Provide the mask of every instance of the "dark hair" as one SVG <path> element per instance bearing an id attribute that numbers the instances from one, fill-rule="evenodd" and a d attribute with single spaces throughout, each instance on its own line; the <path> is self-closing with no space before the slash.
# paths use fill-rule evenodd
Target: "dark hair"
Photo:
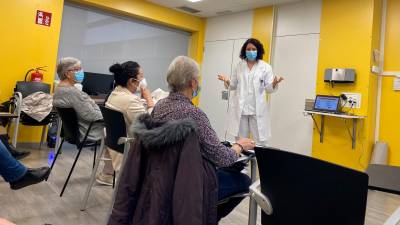
<path id="1" fill-rule="evenodd" d="M 115 82 L 118 85 L 120 85 L 126 88 L 128 80 L 131 78 L 137 79 L 137 74 L 138 76 L 140 66 L 139 66 L 138 62 L 128 61 L 121 64 L 117 63 L 113 65 L 109 68 L 109 71 L 113 73 Z"/>
<path id="2" fill-rule="evenodd" d="M 265 52 L 264 49 L 263 44 L 258 40 L 254 38 L 250 38 L 244 43 L 241 49 L 240 56 L 241 59 L 246 59 L 246 48 L 248 44 L 252 44 L 256 47 L 257 51 L 257 55 L 256 60 L 263 59 L 263 56 Z"/>

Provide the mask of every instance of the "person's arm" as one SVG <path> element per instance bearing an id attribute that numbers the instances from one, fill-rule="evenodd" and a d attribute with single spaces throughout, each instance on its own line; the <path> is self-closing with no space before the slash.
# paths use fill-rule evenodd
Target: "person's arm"
<path id="1" fill-rule="evenodd" d="M 141 88 L 142 97 L 146 100 L 147 107 L 147 111 L 150 113 L 152 112 L 152 108 L 153 109 L 155 104 L 152 97 L 149 89 L 145 88 Z"/>
<path id="2" fill-rule="evenodd" d="M 224 82 L 224 85 L 226 89 L 232 90 L 236 90 L 237 88 L 238 81 L 237 77 L 238 77 L 237 73 L 238 69 L 236 68 L 240 65 L 238 63 L 238 65 L 233 72 L 231 78 L 230 78 L 227 76 L 222 74 L 218 75 L 218 79 Z"/>
<path id="3" fill-rule="evenodd" d="M 86 121 L 90 122 L 103 119 L 100 109 L 97 105 L 92 103 L 92 99 L 85 93 L 79 90 L 74 90 L 70 97 L 70 102 L 79 117 Z"/>
<path id="4" fill-rule="evenodd" d="M 0 225 L 17 225 L 5 219 L 1 218 L 0 219 Z"/>
<path id="5" fill-rule="evenodd" d="M 212 128 L 210 123 L 205 113 L 198 109 L 198 113 L 191 116 L 195 120 L 196 124 L 197 122 L 199 139 L 202 147 L 204 156 L 218 167 L 225 167 L 229 166 L 235 162 L 238 158 L 237 152 L 233 149 L 227 147 L 222 144 L 218 138 L 217 134 Z M 239 153 L 240 153 L 240 149 L 236 149 Z"/>
<path id="6" fill-rule="evenodd" d="M 278 77 L 274 75 L 272 70 L 271 66 L 268 65 L 262 76 L 263 78 L 263 84 L 265 89 L 267 93 L 273 93 L 277 91 L 278 87 L 278 85 L 283 79 L 282 77 Z"/>
<path id="7" fill-rule="evenodd" d="M 238 65 L 234 70 L 230 79 L 229 88 L 231 90 L 235 90 L 237 89 L 238 79 L 238 68 L 236 68 L 240 65 Z"/>
<path id="8" fill-rule="evenodd" d="M 140 115 L 147 112 L 142 102 L 141 102 L 139 98 L 136 98 L 132 97 L 129 102 L 129 105 L 126 113 L 128 122 L 131 123 Z"/>

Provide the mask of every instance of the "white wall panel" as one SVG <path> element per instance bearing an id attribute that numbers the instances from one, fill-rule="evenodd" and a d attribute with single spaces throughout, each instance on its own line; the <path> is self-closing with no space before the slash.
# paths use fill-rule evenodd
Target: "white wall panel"
<path id="1" fill-rule="evenodd" d="M 252 32 L 253 15 L 253 11 L 247 11 L 234 14 L 216 17 L 208 18 L 207 23 L 205 39 L 206 43 L 208 41 L 224 40 L 233 39 L 249 38 L 251 36 Z"/>
<path id="2" fill-rule="evenodd" d="M 316 33 L 320 33 L 320 26 L 321 8 L 322 0 L 305 0 L 300 2 L 288 4 L 278 5 L 277 8 L 277 17 L 276 36 L 295 35 L 301 34 Z"/>
<path id="3" fill-rule="evenodd" d="M 315 98 L 319 43 L 321 4 L 321 0 L 309 0 L 302 2 L 279 6 L 277 11 L 278 15 L 276 23 L 277 29 L 277 33 L 275 37 L 273 56 L 272 55 L 273 68 L 276 75 L 283 76 L 285 79 L 280 86 L 278 92 L 271 95 L 271 115 L 272 137 L 270 141 L 271 146 L 307 155 L 311 155 L 313 127 L 313 123 L 311 119 L 303 116 L 305 98 Z"/>
<path id="4" fill-rule="evenodd" d="M 71 5 L 65 5 L 63 13 L 63 17 L 59 47 L 58 58 L 72 56 L 81 59 L 85 71 L 110 74 L 109 68 L 112 64 L 117 62 L 122 63 L 129 60 L 136 61 L 141 65 L 150 88 L 153 90 L 160 87 L 167 91 L 166 77 L 165 79 L 166 70 L 172 59 L 179 55 L 187 55 L 188 51 L 189 37 L 189 33 L 160 26 L 133 19 L 121 17 L 90 9 L 82 8 Z"/>
<path id="5" fill-rule="evenodd" d="M 217 75 L 221 73 L 230 75 L 231 71 L 232 57 L 234 42 L 232 39 L 227 41 L 206 42 L 202 70 L 202 89 L 200 99 L 200 107 L 207 115 L 212 126 L 221 140 L 224 140 L 227 121 L 227 109 L 228 103 L 226 100 L 222 100 L 222 92 L 224 88 L 223 82 L 217 79 Z"/>
<path id="6" fill-rule="evenodd" d="M 202 92 L 200 98 L 200 107 L 207 115 L 213 127 L 221 140 L 225 139 L 226 125 L 229 119 L 227 115 L 228 100 L 222 100 L 222 93 L 225 89 L 222 82 L 216 79 L 218 74 L 223 74 L 230 76 L 239 59 L 240 50 L 243 43 L 252 35 L 252 27 L 253 11 L 248 11 L 230 15 L 215 17 L 207 19 L 206 36 L 205 48 L 202 67 Z M 232 137 L 227 136 L 227 140 L 233 140 Z"/>
<path id="7" fill-rule="evenodd" d="M 275 44 L 274 62 L 273 66 L 275 74 L 284 76 L 285 79 L 280 86 L 278 91 L 271 96 L 271 115 L 272 137 L 270 141 L 271 146 L 307 155 L 311 154 L 313 128 L 313 124 L 311 120 L 303 115 L 305 98 L 315 98 L 316 79 L 318 56 L 319 38 L 319 34 L 297 36 L 277 37 Z"/>

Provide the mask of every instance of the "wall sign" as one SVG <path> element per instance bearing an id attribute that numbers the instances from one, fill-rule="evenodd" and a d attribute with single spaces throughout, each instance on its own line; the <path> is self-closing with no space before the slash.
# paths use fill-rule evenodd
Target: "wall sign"
<path id="1" fill-rule="evenodd" d="M 38 10 L 37 9 L 36 20 L 36 24 L 47 26 L 50 26 L 51 22 L 52 13 L 42 11 Z"/>

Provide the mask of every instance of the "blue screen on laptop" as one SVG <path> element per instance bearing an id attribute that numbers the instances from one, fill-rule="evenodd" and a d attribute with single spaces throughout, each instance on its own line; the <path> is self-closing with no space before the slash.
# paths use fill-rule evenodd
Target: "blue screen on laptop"
<path id="1" fill-rule="evenodd" d="M 339 99 L 338 97 L 322 96 L 317 96 L 315 101 L 314 110 L 329 111 L 337 111 L 338 103 L 339 103 Z"/>

